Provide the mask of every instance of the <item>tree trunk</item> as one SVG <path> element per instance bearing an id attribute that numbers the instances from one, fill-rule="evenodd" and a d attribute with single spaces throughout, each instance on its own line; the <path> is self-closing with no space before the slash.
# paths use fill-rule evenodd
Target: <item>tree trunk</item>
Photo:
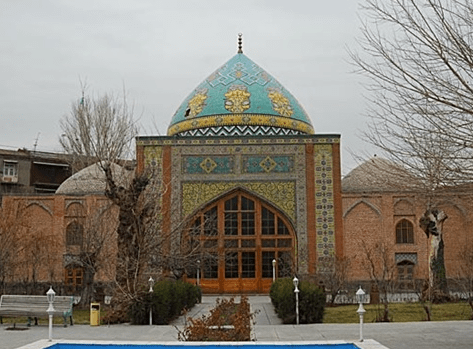
<path id="1" fill-rule="evenodd" d="M 83 305 L 88 306 L 91 302 L 96 301 L 94 293 L 94 289 L 95 269 L 93 268 L 87 267 L 85 268 L 84 269 L 84 285 L 83 289 L 81 293 L 81 299 L 80 303 Z"/>
<path id="2" fill-rule="evenodd" d="M 426 234 L 428 239 L 430 239 L 429 264 L 429 288 L 428 293 L 430 296 L 430 300 L 435 303 L 447 301 L 449 299 L 447 287 L 446 272 L 444 257 L 443 227 L 443 223 L 448 217 L 443 211 L 436 209 L 428 209 L 420 219 L 420 226 Z"/>

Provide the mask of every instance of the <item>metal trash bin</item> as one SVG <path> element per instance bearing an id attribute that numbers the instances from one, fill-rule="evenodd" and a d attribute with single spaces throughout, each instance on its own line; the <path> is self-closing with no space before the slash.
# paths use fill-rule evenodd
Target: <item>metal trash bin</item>
<path id="1" fill-rule="evenodd" d="M 93 326 L 99 326 L 100 324 L 100 303 L 91 303 L 90 308 L 90 325 Z"/>

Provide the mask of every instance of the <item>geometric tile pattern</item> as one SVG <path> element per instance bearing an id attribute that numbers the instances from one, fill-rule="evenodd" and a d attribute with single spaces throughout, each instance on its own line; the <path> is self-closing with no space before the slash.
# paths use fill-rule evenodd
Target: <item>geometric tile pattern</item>
<path id="1" fill-rule="evenodd" d="M 291 219 L 295 221 L 295 183 L 292 181 L 278 181 L 256 182 L 200 182 L 188 182 L 182 183 L 182 216 L 184 217 L 190 214 L 198 208 L 230 190 L 239 187 L 246 189 L 251 192 L 257 194 L 280 209 Z"/>
<path id="2" fill-rule="evenodd" d="M 315 155 L 315 177 L 316 199 L 316 230 L 317 234 L 316 241 L 316 250 L 318 262 L 318 270 L 322 272 L 328 272 L 333 263 L 327 263 L 335 257 L 335 223 L 334 219 L 335 215 L 334 208 L 333 185 L 333 168 L 332 149 L 331 145 L 315 145 L 314 153 Z"/>
<path id="3" fill-rule="evenodd" d="M 163 163 L 163 150 L 161 146 L 144 146 L 144 161 L 145 167 L 151 170 L 154 178 L 156 179 L 156 183 L 159 183 L 159 188 L 152 188 L 157 191 L 155 192 L 162 193 Z M 158 195 L 157 202 L 156 204 L 160 207 L 162 206 L 163 195 Z"/>
<path id="4" fill-rule="evenodd" d="M 414 264 L 417 264 L 417 253 L 395 253 L 395 260 L 396 264 L 401 262 L 408 261 Z"/>
<path id="5" fill-rule="evenodd" d="M 199 166 L 204 172 L 208 174 L 210 173 L 218 166 L 216 162 L 210 158 L 208 157 L 207 156 L 199 165 Z"/>
<path id="6" fill-rule="evenodd" d="M 271 172 L 277 165 L 277 163 L 270 157 L 268 156 L 262 160 L 259 164 L 259 168 L 260 167 L 267 173 Z"/>
<path id="7" fill-rule="evenodd" d="M 182 136 L 184 133 L 193 130 L 200 130 L 200 133 L 195 132 L 195 135 L 204 135 L 211 136 L 218 132 L 219 136 L 223 132 L 231 132 L 235 135 L 256 135 L 251 133 L 240 134 L 245 131 L 278 130 L 279 134 L 292 134 L 295 132 L 302 134 L 313 134 L 314 132 L 312 125 L 302 121 L 282 116 L 238 113 L 240 114 L 233 114 L 229 117 L 225 115 L 218 115 L 204 116 L 197 118 L 191 118 L 172 125 L 168 129 L 168 136 L 172 136 L 178 134 Z M 269 134 L 260 134 L 264 136 Z"/>
<path id="8" fill-rule="evenodd" d="M 136 142 L 138 146 L 148 146 L 167 145 L 171 146 L 176 145 L 190 145 L 194 146 L 201 145 L 239 145 L 244 144 L 261 145 L 268 144 L 268 140 L 262 137 L 249 137 L 241 138 L 237 137 L 233 138 L 197 138 L 191 139 L 187 138 L 160 136 L 150 138 L 148 137 L 137 137 Z M 287 143 L 288 145 L 301 144 L 325 144 L 340 143 L 340 137 L 332 137 L 313 135 L 298 135 L 293 137 L 289 136 L 273 137 L 270 144 L 283 144 Z"/>
<path id="9" fill-rule="evenodd" d="M 249 85 L 257 84 L 263 86 L 267 84 L 270 80 L 270 77 L 266 74 L 262 68 L 255 64 L 252 64 L 250 68 L 240 62 L 237 62 L 232 69 L 228 69 L 227 65 L 223 66 L 216 71 L 207 78 L 207 82 L 213 87 L 220 85 L 227 86 L 235 81 L 240 80 Z"/>
<path id="10" fill-rule="evenodd" d="M 279 156 L 253 156 L 242 156 L 242 169 L 244 173 L 271 173 L 269 172 L 283 173 L 294 172 L 294 157 L 285 155 Z"/>
<path id="11" fill-rule="evenodd" d="M 223 136 L 267 136 L 269 135 L 274 136 L 297 135 L 305 134 L 303 132 L 279 127 L 267 126 L 237 125 L 231 126 L 219 126 L 193 129 L 180 132 L 175 135 L 183 137 L 196 137 Z"/>
<path id="12" fill-rule="evenodd" d="M 219 174 L 228 174 L 233 173 L 234 163 L 234 156 L 208 156 L 204 157 L 200 156 L 184 156 L 183 159 L 183 170 L 182 168 L 184 174 L 208 174 L 212 173 Z"/>
<path id="13" fill-rule="evenodd" d="M 162 149 L 161 147 L 151 146 L 146 146 L 144 149 L 144 159 L 145 167 L 150 167 L 154 169 L 156 171 L 161 172 L 162 170 Z"/>

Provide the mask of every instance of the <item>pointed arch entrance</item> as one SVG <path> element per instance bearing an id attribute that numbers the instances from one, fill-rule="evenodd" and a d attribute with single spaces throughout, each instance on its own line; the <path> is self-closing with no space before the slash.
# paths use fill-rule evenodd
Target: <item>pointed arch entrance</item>
<path id="1" fill-rule="evenodd" d="M 212 293 L 265 293 L 269 291 L 273 277 L 273 260 L 276 260 L 275 267 L 276 277 L 292 276 L 293 271 L 296 240 L 294 231 L 288 219 L 272 205 L 243 190 L 237 190 L 224 196 L 206 207 L 192 217 L 187 236 L 188 246 L 193 249 L 199 249 L 199 257 L 194 270 L 187 271 L 188 281 L 200 284 L 204 292 Z"/>

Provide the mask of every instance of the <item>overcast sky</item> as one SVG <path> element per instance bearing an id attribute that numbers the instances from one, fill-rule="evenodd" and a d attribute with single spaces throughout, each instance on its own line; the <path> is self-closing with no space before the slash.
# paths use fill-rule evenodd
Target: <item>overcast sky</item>
<path id="1" fill-rule="evenodd" d="M 97 94 L 112 92 L 119 94 L 125 86 L 129 100 L 134 102 L 136 115 L 140 117 L 141 135 L 165 135 L 172 116 L 186 96 L 205 78 L 237 53 L 237 33 L 243 33 L 243 50 L 246 55 L 282 83 L 301 103 L 311 118 L 316 133 L 342 134 L 342 170 L 345 174 L 356 165 L 349 151 L 360 153 L 370 148 L 358 137 L 367 121 L 364 115 L 365 102 L 359 76 L 352 73 L 353 68 L 349 63 L 347 47 L 355 47 L 355 38 L 359 35 L 358 0 L 273 0 L 269 1 L 241 0 L 237 1 L 215 0 L 80 0 L 0 0 L 0 147 L 8 149 L 33 148 L 37 139 L 37 149 L 44 151 L 61 151 L 58 141 L 61 132 L 58 121 L 70 110 L 71 103 L 80 97 L 80 80 L 87 81 L 91 91 Z"/>

